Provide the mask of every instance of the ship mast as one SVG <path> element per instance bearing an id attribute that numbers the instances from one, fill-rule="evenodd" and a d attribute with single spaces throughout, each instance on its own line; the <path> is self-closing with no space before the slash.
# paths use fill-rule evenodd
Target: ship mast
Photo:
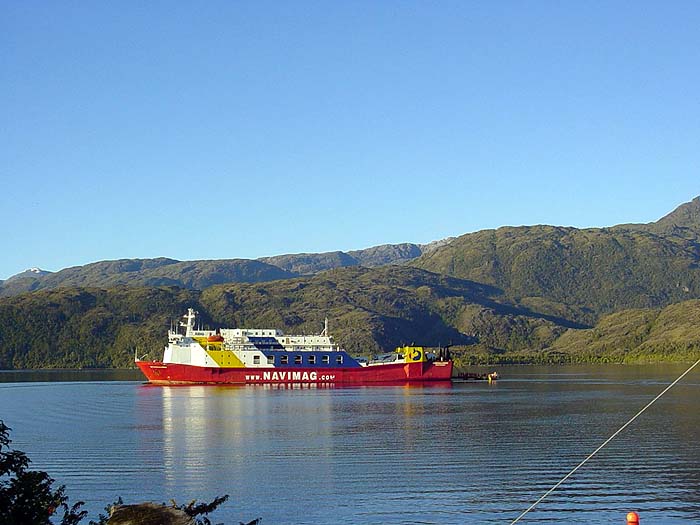
<path id="1" fill-rule="evenodd" d="M 185 337 L 191 337 L 194 330 L 194 322 L 196 317 L 196 313 L 193 308 L 188 308 L 187 314 L 183 316 L 187 321 L 186 323 L 180 322 L 180 326 L 186 328 Z"/>

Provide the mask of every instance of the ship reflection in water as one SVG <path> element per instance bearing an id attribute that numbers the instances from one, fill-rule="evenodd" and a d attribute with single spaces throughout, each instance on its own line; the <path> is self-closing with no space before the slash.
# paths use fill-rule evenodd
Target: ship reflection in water
<path id="1" fill-rule="evenodd" d="M 312 390 L 300 385 L 263 385 L 255 387 L 187 386 L 150 388 L 162 392 L 163 410 L 163 459 L 166 466 L 165 483 L 172 491 L 185 486 L 192 494 L 201 492 L 204 486 L 213 487 L 217 494 L 230 494 L 233 501 L 239 501 L 253 489 L 251 482 L 269 475 L 271 483 L 276 477 L 275 470 L 294 468 L 299 476 L 304 475 L 305 465 L 314 470 L 308 476 L 324 475 L 323 458 L 331 457 L 332 438 L 329 434 L 330 425 L 323 424 L 332 418 L 332 396 L 293 397 L 285 401 L 286 390 Z M 297 427 L 295 420 L 309 413 L 313 414 L 315 423 Z M 305 459 L 310 454 L 317 457 L 312 467 Z"/>
<path id="2" fill-rule="evenodd" d="M 294 489 L 289 486 L 276 486 L 277 480 L 287 479 L 291 472 L 296 483 L 303 482 L 306 489 L 331 496 L 328 482 L 342 473 L 343 456 L 354 455 L 352 437 L 372 437 L 358 457 L 347 457 L 354 464 L 375 464 L 378 458 L 388 458 L 395 454 L 403 461 L 406 453 L 413 453 L 420 423 L 413 418 L 416 408 L 414 394 L 427 391 L 438 392 L 451 388 L 451 382 L 439 382 L 428 386 L 403 383 L 394 387 L 370 388 L 345 388 L 322 385 L 191 386 L 144 387 L 161 393 L 163 410 L 163 463 L 165 467 L 165 482 L 170 491 L 186 489 L 191 493 L 201 492 L 203 486 L 218 487 L 218 493 L 229 493 L 234 500 L 258 499 L 261 485 L 285 494 Z M 383 438 L 386 428 L 386 402 L 376 399 L 389 394 L 391 398 L 391 430 L 400 432 L 406 436 L 401 442 Z M 269 506 L 269 502 L 261 501 L 261 505 Z"/>

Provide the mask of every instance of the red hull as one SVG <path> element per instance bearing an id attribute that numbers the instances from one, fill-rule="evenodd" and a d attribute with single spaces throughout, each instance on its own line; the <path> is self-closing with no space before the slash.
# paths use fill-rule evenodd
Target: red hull
<path id="1" fill-rule="evenodd" d="M 151 383 L 158 384 L 275 384 L 298 383 L 323 384 L 354 384 L 441 381 L 451 380 L 453 362 L 415 362 L 403 364 L 386 364 L 362 367 L 344 368 L 217 368 L 157 362 L 137 361 L 136 363 Z"/>

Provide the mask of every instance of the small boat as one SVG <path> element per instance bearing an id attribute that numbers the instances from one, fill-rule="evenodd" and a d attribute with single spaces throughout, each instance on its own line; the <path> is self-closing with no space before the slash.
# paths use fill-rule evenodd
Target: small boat
<path id="1" fill-rule="evenodd" d="M 491 382 L 496 380 L 500 378 L 500 375 L 496 371 L 489 373 L 471 373 L 467 372 L 461 373 L 456 376 L 457 379 L 466 380 L 485 380 Z"/>
<path id="2" fill-rule="evenodd" d="M 297 383 L 322 384 L 354 384 L 447 381 L 451 379 L 453 363 L 449 356 L 427 354 L 421 346 L 403 346 L 390 353 L 369 360 L 353 357 L 335 343 L 328 331 L 328 319 L 320 335 L 285 335 L 277 329 L 261 329 L 223 328 L 215 331 L 195 329 L 196 312 L 190 307 L 179 326 L 185 329 L 182 335 L 177 328 L 168 332 L 168 344 L 160 361 L 146 361 L 135 358 L 136 363 L 151 384 L 274 384 Z"/>

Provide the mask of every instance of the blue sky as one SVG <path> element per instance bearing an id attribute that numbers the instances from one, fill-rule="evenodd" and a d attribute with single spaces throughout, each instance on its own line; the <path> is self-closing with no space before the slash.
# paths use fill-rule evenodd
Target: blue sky
<path id="1" fill-rule="evenodd" d="M 358 249 L 384 243 L 423 242 L 497 226 L 544 223 L 582 227 L 653 221 L 700 193 L 700 2 L 419 1 L 259 2 L 0 2 L 0 219 L 4 225 L 0 280 L 34 265 L 51 270 L 107 259 L 166 256 L 178 259 L 249 258 L 286 253 Z"/>

